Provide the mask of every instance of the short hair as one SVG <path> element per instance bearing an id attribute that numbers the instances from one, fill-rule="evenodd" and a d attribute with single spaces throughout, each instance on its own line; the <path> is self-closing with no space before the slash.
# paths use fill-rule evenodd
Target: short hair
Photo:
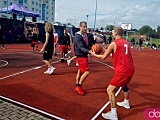
<path id="1" fill-rule="evenodd" d="M 114 29 L 114 33 L 115 31 L 118 35 L 123 36 L 124 31 L 122 27 L 115 27 Z"/>
<path id="2" fill-rule="evenodd" d="M 54 26 L 52 24 L 47 22 L 46 24 L 45 22 L 45 31 L 48 32 L 52 32 L 54 28 Z"/>
<path id="3" fill-rule="evenodd" d="M 88 32 L 91 32 L 91 30 L 92 29 L 88 28 Z"/>
<path id="4" fill-rule="evenodd" d="M 87 25 L 87 22 L 83 21 L 81 21 L 80 24 L 81 27 L 83 23 Z"/>

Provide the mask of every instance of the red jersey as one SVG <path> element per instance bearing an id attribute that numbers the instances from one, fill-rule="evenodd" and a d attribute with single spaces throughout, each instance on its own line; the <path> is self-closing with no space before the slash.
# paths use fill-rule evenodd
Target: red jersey
<path id="1" fill-rule="evenodd" d="M 54 38 L 53 43 L 56 44 L 58 40 L 58 34 L 56 33 L 52 34 L 54 35 Z"/>
<path id="2" fill-rule="evenodd" d="M 132 57 L 131 54 L 130 46 L 128 42 L 125 39 L 121 38 L 119 39 L 118 39 L 114 41 L 116 44 L 116 50 L 117 51 L 113 52 L 113 58 L 114 70 L 116 74 L 117 74 L 133 75 L 135 71 L 135 70 Z"/>

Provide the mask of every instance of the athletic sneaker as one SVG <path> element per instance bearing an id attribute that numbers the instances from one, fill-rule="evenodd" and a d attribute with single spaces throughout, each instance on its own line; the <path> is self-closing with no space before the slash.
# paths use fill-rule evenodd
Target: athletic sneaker
<path id="1" fill-rule="evenodd" d="M 67 65 L 70 65 L 71 60 L 67 60 Z"/>
<path id="2" fill-rule="evenodd" d="M 50 72 L 50 68 L 48 68 L 47 71 L 44 72 L 44 74 L 49 74 Z"/>
<path id="3" fill-rule="evenodd" d="M 50 66 L 50 70 L 49 74 L 52 74 L 56 68 L 52 66 L 51 68 Z"/>
<path id="4" fill-rule="evenodd" d="M 81 95 L 85 95 L 85 93 L 82 89 L 82 87 L 78 86 L 77 85 L 74 89 L 74 91 Z"/>
<path id="5" fill-rule="evenodd" d="M 125 101 L 121 102 L 117 102 L 117 105 L 123 107 L 127 109 L 130 109 L 130 106 L 129 101 Z"/>
<path id="6" fill-rule="evenodd" d="M 109 120 L 118 120 L 117 114 L 118 113 L 114 114 L 110 111 L 106 113 L 102 113 L 102 117 Z"/>

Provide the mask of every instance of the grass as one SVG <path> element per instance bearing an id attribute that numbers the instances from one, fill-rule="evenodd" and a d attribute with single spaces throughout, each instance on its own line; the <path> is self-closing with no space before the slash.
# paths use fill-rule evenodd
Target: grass
<path id="1" fill-rule="evenodd" d="M 157 48 L 159 43 L 160 45 L 160 39 L 154 38 L 150 38 L 150 40 L 148 41 L 150 44 L 155 43 L 157 46 Z M 129 35 L 127 40 L 130 41 L 132 37 L 130 36 Z M 135 38 L 135 41 L 138 42 L 139 42 L 139 38 Z M 123 37 L 126 39 L 126 36 Z"/>

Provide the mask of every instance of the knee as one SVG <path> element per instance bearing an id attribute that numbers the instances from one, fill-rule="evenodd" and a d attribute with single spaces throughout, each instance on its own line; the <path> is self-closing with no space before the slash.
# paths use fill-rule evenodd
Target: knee
<path id="1" fill-rule="evenodd" d="M 85 74 L 88 75 L 91 73 L 88 71 L 86 71 Z"/>
<path id="2" fill-rule="evenodd" d="M 129 92 L 129 88 L 127 86 L 123 86 L 122 88 L 123 92 Z"/>

